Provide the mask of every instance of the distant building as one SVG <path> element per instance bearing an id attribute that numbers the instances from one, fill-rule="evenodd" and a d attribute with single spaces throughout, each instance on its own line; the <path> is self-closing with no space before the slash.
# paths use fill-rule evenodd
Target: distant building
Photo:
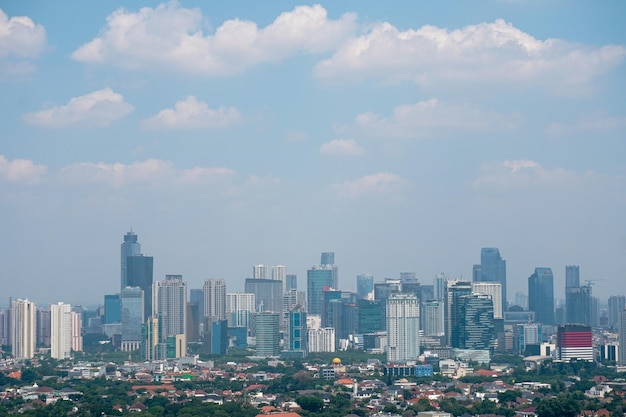
<path id="1" fill-rule="evenodd" d="M 443 300 L 429 300 L 421 305 L 421 311 L 422 315 L 421 322 L 421 328 L 424 332 L 424 336 L 431 337 L 441 337 L 445 335 L 445 308 Z"/>
<path id="2" fill-rule="evenodd" d="M 143 320 L 145 321 L 152 314 L 153 310 L 152 302 L 153 300 L 153 257 L 139 255 L 134 256 L 129 256 L 127 259 L 127 278 L 125 288 L 126 286 L 135 287 L 140 287 L 144 292 L 144 309 Z"/>
<path id="3" fill-rule="evenodd" d="M 322 315 L 323 292 L 325 288 L 337 288 L 333 287 L 334 273 L 333 267 L 330 265 L 316 265 L 307 271 L 307 296 L 308 314 Z"/>
<path id="4" fill-rule="evenodd" d="M 475 350 L 493 350 L 495 338 L 494 311 L 493 301 L 489 295 L 477 293 L 458 297 L 458 316 L 460 319 L 458 324 L 459 328 L 459 332 L 458 345 L 451 345 L 455 348 Z"/>
<path id="5" fill-rule="evenodd" d="M 204 281 L 203 289 L 204 303 L 204 310 L 203 317 L 213 317 L 217 320 L 226 320 L 226 285 L 224 279 L 208 279 Z"/>
<path id="6" fill-rule="evenodd" d="M 446 283 L 445 312 L 445 329 L 446 341 L 448 346 L 460 346 L 460 320 L 463 319 L 459 316 L 461 310 L 457 307 L 460 305 L 460 297 L 472 294 L 472 287 L 471 282 L 465 281 L 460 281 L 448 280 Z"/>
<path id="7" fill-rule="evenodd" d="M 534 311 L 536 321 L 543 324 L 551 325 L 555 324 L 554 293 L 554 281 L 551 268 L 543 268 L 537 267 L 528 280 L 529 310 Z"/>
<path id="8" fill-rule="evenodd" d="M 594 361 L 592 331 L 590 326 L 574 324 L 564 324 L 558 326 L 557 335 L 557 358 L 564 361 L 577 360 L 581 360 Z"/>
<path id="9" fill-rule="evenodd" d="M 357 297 L 360 299 L 365 299 L 372 300 L 374 297 L 374 277 L 369 274 L 362 274 L 357 276 Z"/>
<path id="10" fill-rule="evenodd" d="M 33 358 L 34 354 L 36 341 L 35 337 L 36 333 L 36 304 L 23 298 L 12 301 L 11 317 L 12 319 L 11 327 L 12 333 L 12 356 L 18 359 L 28 359 Z"/>
<path id="11" fill-rule="evenodd" d="M 121 351 L 133 351 L 139 349 L 141 345 L 143 316 L 144 308 L 144 291 L 139 287 L 126 287 L 122 290 L 121 299 L 121 314 L 122 332 Z"/>
<path id="12" fill-rule="evenodd" d="M 70 358 L 71 356 L 72 334 L 72 326 L 71 307 L 69 304 L 61 303 L 50 305 L 51 315 L 51 357 L 58 360 Z"/>
<path id="13" fill-rule="evenodd" d="M 280 354 L 280 337 L 279 328 L 280 318 L 279 313 L 267 312 L 262 312 L 254 315 L 256 342 L 256 356 L 262 357 L 279 356 Z"/>
<path id="14" fill-rule="evenodd" d="M 335 328 L 308 328 L 308 352 L 335 352 Z"/>
<path id="15" fill-rule="evenodd" d="M 498 248 L 481 248 L 481 261 L 480 265 L 474 265 L 473 276 L 473 281 L 478 282 L 499 282 L 501 285 L 501 306 L 500 311 L 506 311 L 507 307 L 507 296 L 506 273 L 506 261 L 502 259 Z"/>
<path id="16" fill-rule="evenodd" d="M 493 311 L 494 319 L 503 319 L 502 300 L 502 286 L 500 282 L 472 282 L 472 292 L 487 295 L 492 299 L 493 303 Z"/>
<path id="17" fill-rule="evenodd" d="M 385 330 L 386 324 L 383 319 L 384 315 L 383 310 L 385 307 L 385 303 L 375 300 L 359 299 L 357 304 L 358 308 L 358 317 L 357 332 L 360 334 L 380 332 Z"/>
<path id="18" fill-rule="evenodd" d="M 297 275 L 295 274 L 286 274 L 285 278 L 284 291 L 286 292 L 290 290 L 296 290 L 298 289 L 297 280 Z"/>
<path id="19" fill-rule="evenodd" d="M 153 317 L 158 319 L 158 328 L 160 343 L 162 344 L 161 353 L 165 350 L 168 358 L 173 357 L 180 357 L 186 355 L 186 339 L 187 287 L 181 275 L 166 275 L 165 280 L 155 282 L 153 288 Z M 175 343 L 174 348 L 167 345 Z"/>
<path id="20" fill-rule="evenodd" d="M 386 306 L 387 336 L 387 362 L 403 362 L 411 360 L 417 360 L 420 354 L 419 331 L 419 302 L 416 296 L 409 294 L 392 294 L 387 301 Z"/>
<path id="21" fill-rule="evenodd" d="M 619 317 L 619 353 L 618 364 L 622 365 L 626 365 L 626 310 L 621 310 Z"/>
<path id="22" fill-rule="evenodd" d="M 626 296 L 622 295 L 614 295 L 609 297 L 608 302 L 608 325 L 615 329 L 619 329 L 620 320 L 620 316 L 623 311 L 626 307 Z"/>
<path id="23" fill-rule="evenodd" d="M 261 279 L 247 278 L 245 281 L 245 292 L 255 294 L 256 310 L 258 312 L 270 312 L 281 313 L 283 300 L 282 282 L 270 279 Z"/>
<path id="24" fill-rule="evenodd" d="M 256 299 L 254 293 L 226 293 L 226 313 L 228 322 L 230 327 L 244 327 L 248 328 L 250 322 L 250 318 L 253 313 L 256 312 Z"/>
<path id="25" fill-rule="evenodd" d="M 109 324 L 116 323 L 121 321 L 121 315 L 120 317 L 121 309 L 121 303 L 120 294 L 108 294 L 104 296 L 104 317 L 103 324 Z"/>
<path id="26" fill-rule="evenodd" d="M 121 267 L 120 290 L 124 288 L 129 285 L 128 279 L 127 268 L 127 258 L 133 256 L 139 256 L 141 253 L 141 247 L 136 234 L 129 230 L 124 236 L 124 240 L 121 246 L 121 252 L 120 259 Z"/>
<path id="27" fill-rule="evenodd" d="M 308 340 L 307 317 L 306 312 L 298 310 L 294 310 L 288 312 L 288 319 L 287 334 L 286 347 L 288 351 L 297 352 L 303 352 L 302 357 L 306 356 L 306 352 L 308 347 Z"/>

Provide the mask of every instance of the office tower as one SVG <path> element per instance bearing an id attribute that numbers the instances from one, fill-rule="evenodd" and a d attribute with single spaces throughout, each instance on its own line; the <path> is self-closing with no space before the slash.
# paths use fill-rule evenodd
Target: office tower
<path id="1" fill-rule="evenodd" d="M 467 281 L 462 281 L 448 280 L 447 283 L 445 301 L 445 328 L 446 344 L 449 346 L 460 346 L 460 334 L 459 329 L 461 317 L 459 315 L 459 298 L 463 296 L 471 294 L 472 290 L 471 282 Z"/>
<path id="2" fill-rule="evenodd" d="M 256 312 L 256 307 L 255 294 L 251 293 L 226 293 L 226 307 L 228 323 L 230 327 L 243 327 L 248 328 L 250 323 L 250 318 L 252 313 Z"/>
<path id="3" fill-rule="evenodd" d="M 255 294 L 256 310 L 258 312 L 270 312 L 281 313 L 282 311 L 283 294 L 282 287 L 282 282 L 269 279 L 261 279 L 247 278 L 245 281 L 245 292 Z"/>
<path id="4" fill-rule="evenodd" d="M 323 292 L 322 299 L 322 312 L 321 316 L 322 324 L 321 322 L 322 327 L 333 327 L 337 330 L 335 323 L 335 318 L 340 315 L 340 308 L 342 295 L 342 291 L 337 289 L 330 288 L 326 288 Z M 332 306 L 331 303 L 338 303 L 337 307 Z"/>
<path id="5" fill-rule="evenodd" d="M 403 290 L 402 281 L 389 278 L 385 278 L 385 281 L 382 283 L 374 283 L 374 300 L 386 301 L 392 294 L 402 292 Z"/>
<path id="6" fill-rule="evenodd" d="M 11 318 L 12 318 L 11 328 L 12 332 L 12 356 L 17 359 L 31 359 L 34 355 L 36 341 L 35 337 L 36 333 L 36 308 L 35 303 L 24 299 L 17 299 L 12 302 Z"/>
<path id="7" fill-rule="evenodd" d="M 256 342 L 256 356 L 263 357 L 276 356 L 280 355 L 279 313 L 261 312 L 254 315 Z"/>
<path id="8" fill-rule="evenodd" d="M 153 296 L 152 290 L 153 288 L 153 257 L 139 255 L 134 256 L 129 256 L 127 259 L 127 282 L 125 286 L 136 287 L 140 287 L 144 292 L 144 307 L 143 322 L 152 314 L 153 308 L 152 304 Z"/>
<path id="9" fill-rule="evenodd" d="M 619 344 L 618 365 L 626 365 L 626 310 L 622 310 L 619 315 L 619 328 L 618 326 L 619 334 Z"/>
<path id="10" fill-rule="evenodd" d="M 459 331 L 459 336 L 451 346 L 463 349 L 482 350 L 493 350 L 495 339 L 494 310 L 493 303 L 491 296 L 477 293 L 458 297 L 458 304 L 452 307 L 458 311 L 458 316 L 460 319 L 458 323 Z"/>
<path id="11" fill-rule="evenodd" d="M 307 333 L 308 343 L 308 352 L 335 352 L 335 328 L 309 328 Z"/>
<path id="12" fill-rule="evenodd" d="M 620 315 L 626 306 L 626 297 L 623 295 L 615 295 L 609 297 L 608 302 L 608 325 L 615 329 L 619 328 L 620 319 Z"/>
<path id="13" fill-rule="evenodd" d="M 281 281 L 283 283 L 283 287 L 285 287 L 286 273 L 286 266 L 282 265 L 275 265 L 273 266 L 272 267 L 272 279 L 275 280 Z"/>
<path id="14" fill-rule="evenodd" d="M 592 335 L 592 331 L 590 326 L 575 324 L 563 324 L 558 326 L 557 335 L 557 359 L 568 362 L 573 359 L 576 360 L 582 360 L 593 361 L 594 359 Z"/>
<path id="15" fill-rule="evenodd" d="M 403 362 L 413 360 L 417 360 L 420 353 L 419 342 L 419 302 L 416 296 L 409 294 L 403 294 L 392 294 L 386 303 L 387 341 L 387 362 Z"/>
<path id="16" fill-rule="evenodd" d="M 516 292 L 515 297 L 515 304 L 525 310 L 528 308 L 528 296 L 523 292 Z"/>
<path id="17" fill-rule="evenodd" d="M 51 315 L 51 357 L 54 359 L 66 359 L 71 357 L 72 329 L 71 307 L 69 304 L 59 303 L 50 305 Z"/>
<path id="18" fill-rule="evenodd" d="M 422 304 L 421 313 L 421 325 L 420 327 L 423 331 L 424 336 L 431 337 L 441 337 L 445 335 L 445 304 L 443 300 L 429 300 Z"/>
<path id="19" fill-rule="evenodd" d="M 303 357 L 306 356 L 306 352 L 308 345 L 307 337 L 308 333 L 306 322 L 306 312 L 302 310 L 293 310 L 288 313 L 287 339 L 286 346 L 288 351 L 296 352 L 301 351 Z"/>
<path id="20" fill-rule="evenodd" d="M 384 315 L 382 310 L 385 306 L 384 302 L 373 300 L 363 299 L 359 299 L 357 303 L 358 309 L 358 317 L 357 332 L 360 334 L 379 332 L 385 330 L 385 322 L 383 319 Z"/>
<path id="21" fill-rule="evenodd" d="M 51 342 L 51 313 L 49 309 L 38 308 L 37 311 L 36 324 L 37 322 L 36 341 L 37 346 L 50 346 Z"/>
<path id="22" fill-rule="evenodd" d="M 159 323 L 158 318 L 150 316 L 142 327 L 141 361 L 151 361 L 165 358 L 165 353 L 161 353 L 162 344 L 160 344 L 159 329 Z"/>
<path id="23" fill-rule="evenodd" d="M 204 299 L 204 317 L 212 317 L 218 320 L 226 320 L 226 285 L 224 279 L 208 279 L 204 281 L 203 289 Z"/>
<path id="24" fill-rule="evenodd" d="M 542 325 L 535 323 L 525 323 L 523 324 L 515 324 L 513 327 L 513 347 L 516 353 L 521 354 L 526 356 L 539 355 L 539 353 L 531 352 L 527 351 L 527 347 L 534 346 L 538 348 L 542 341 Z"/>
<path id="25" fill-rule="evenodd" d="M 121 285 L 120 290 L 129 285 L 127 278 L 127 258 L 131 256 L 137 256 L 141 254 L 141 248 L 138 242 L 138 238 L 136 234 L 129 230 L 124 236 L 124 241 L 121 245 L 121 277 L 120 281 Z"/>
<path id="26" fill-rule="evenodd" d="M 200 322 L 199 322 L 201 315 L 198 308 L 199 308 L 198 304 L 193 302 L 189 301 L 186 306 L 187 310 L 186 319 L 186 339 L 188 343 L 193 342 L 200 342 Z"/>
<path id="27" fill-rule="evenodd" d="M 204 293 L 203 289 L 190 289 L 189 294 L 189 303 L 191 306 L 191 312 L 193 316 L 190 321 L 195 328 L 193 332 L 198 334 L 198 337 L 200 337 L 202 333 L 204 317 Z"/>
<path id="28" fill-rule="evenodd" d="M 143 290 L 139 287 L 126 287 L 122 289 L 121 300 L 121 318 L 122 332 L 121 351 L 133 351 L 139 349 L 141 345 L 145 295 Z"/>
<path id="29" fill-rule="evenodd" d="M 321 259 L 320 266 L 329 266 L 332 271 L 332 283 L 330 286 L 334 288 L 339 288 L 338 282 L 339 282 L 338 272 L 338 268 L 335 264 L 335 256 L 334 252 L 323 252 L 321 255 Z"/>
<path id="30" fill-rule="evenodd" d="M 117 323 L 121 321 L 121 303 L 120 294 L 110 294 L 104 296 L 104 317 L 103 324 L 108 324 Z"/>
<path id="31" fill-rule="evenodd" d="M 296 289 L 290 289 L 283 294 L 283 312 L 287 312 L 295 309 L 300 310 L 306 311 L 306 293 L 303 291 L 299 291 Z"/>
<path id="32" fill-rule="evenodd" d="M 434 299 L 439 300 L 444 300 L 446 296 L 448 278 L 442 273 L 435 275 L 433 287 L 434 287 Z"/>
<path id="33" fill-rule="evenodd" d="M 71 319 L 71 350 L 77 352 L 82 352 L 83 350 L 82 322 L 81 314 L 73 311 L 70 313 Z"/>
<path id="34" fill-rule="evenodd" d="M 580 282 L 579 265 L 567 265 L 565 268 L 565 274 L 566 288 L 571 288 L 580 287 Z"/>
<path id="35" fill-rule="evenodd" d="M 297 290 L 297 275 L 295 274 L 286 274 L 285 279 L 284 290 L 285 292 L 293 289 Z"/>
<path id="36" fill-rule="evenodd" d="M 567 265 L 565 269 L 566 284 L 565 289 L 565 322 L 573 324 L 581 324 L 592 325 L 592 296 L 591 285 L 580 286 L 579 266 L 575 265 Z"/>
<path id="37" fill-rule="evenodd" d="M 0 346 L 7 346 L 12 345 L 11 336 L 11 308 L 4 308 L 0 310 Z M 48 345 L 49 343 L 49 337 L 48 339 Z"/>
<path id="38" fill-rule="evenodd" d="M 497 282 L 501 283 L 502 292 L 501 301 L 501 311 L 506 311 L 507 303 L 506 269 L 506 261 L 501 258 L 498 248 L 481 248 L 481 263 L 479 267 L 475 266 L 473 276 L 473 281 L 488 282 Z M 477 279 L 479 275 L 481 279 Z"/>
<path id="39" fill-rule="evenodd" d="M 257 279 L 268 279 L 268 266 L 260 264 L 258 265 L 254 265 L 253 268 L 253 273 L 252 278 Z"/>
<path id="40" fill-rule="evenodd" d="M 374 300 L 374 277 L 369 274 L 362 274 L 357 276 L 357 295 L 359 299 L 363 299 Z"/>
<path id="41" fill-rule="evenodd" d="M 198 305 L 199 315 L 200 313 L 200 318 L 204 318 L 204 290 L 202 289 L 190 289 L 189 296 L 189 301 Z"/>
<path id="42" fill-rule="evenodd" d="M 202 349 L 204 354 L 226 354 L 228 347 L 228 324 L 226 320 L 217 320 L 212 317 L 208 316 L 204 318 L 204 327 L 205 331 L 203 337 Z"/>
<path id="43" fill-rule="evenodd" d="M 334 276 L 333 267 L 330 265 L 317 265 L 308 270 L 307 271 L 307 296 L 308 312 L 309 314 L 320 315 L 322 314 L 322 300 L 324 288 L 333 287 L 333 282 Z"/>
<path id="44" fill-rule="evenodd" d="M 503 319 L 502 302 L 502 290 L 500 282 L 472 282 L 472 292 L 483 294 L 490 296 L 493 301 L 493 311 L 494 319 Z"/>
<path id="45" fill-rule="evenodd" d="M 551 325 L 555 324 L 554 299 L 553 275 L 550 268 L 544 268 L 538 267 L 528 280 L 529 310 L 534 311 L 536 321 L 543 324 Z"/>
<path id="46" fill-rule="evenodd" d="M 425 284 L 427 285 L 420 285 L 419 290 L 419 292 L 415 295 L 417 295 L 419 300 L 420 300 L 420 303 L 435 299 L 435 293 L 434 286 L 429 284 Z"/>
<path id="47" fill-rule="evenodd" d="M 166 275 L 165 280 L 153 282 L 153 299 L 152 305 L 153 311 L 153 317 L 158 318 L 159 326 L 159 338 L 161 343 L 167 351 L 167 358 L 184 356 L 186 353 L 186 340 L 185 336 L 186 324 L 186 310 L 187 299 L 186 282 L 184 282 L 181 275 Z M 174 348 L 169 348 L 174 344 Z"/>

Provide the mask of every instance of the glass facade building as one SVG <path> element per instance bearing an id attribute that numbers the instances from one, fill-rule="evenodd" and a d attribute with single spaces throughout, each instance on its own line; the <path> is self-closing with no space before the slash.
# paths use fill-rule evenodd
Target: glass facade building
<path id="1" fill-rule="evenodd" d="M 552 325 L 555 323 L 554 297 L 554 283 L 553 274 L 551 268 L 537 267 L 528 280 L 529 310 L 534 311 L 536 321 L 543 324 Z"/>

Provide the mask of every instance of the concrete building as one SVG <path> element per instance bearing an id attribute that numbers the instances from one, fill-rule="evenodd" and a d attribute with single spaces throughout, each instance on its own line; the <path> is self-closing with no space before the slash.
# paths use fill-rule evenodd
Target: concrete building
<path id="1" fill-rule="evenodd" d="M 420 352 L 419 329 L 419 311 L 420 313 L 419 301 L 415 295 L 399 293 L 391 295 L 386 304 L 387 342 L 387 362 L 403 362 L 418 359 Z"/>
<path id="2" fill-rule="evenodd" d="M 18 359 L 28 359 L 33 358 L 36 344 L 36 307 L 35 303 L 23 298 L 12 301 L 11 313 L 12 349 L 12 356 Z"/>

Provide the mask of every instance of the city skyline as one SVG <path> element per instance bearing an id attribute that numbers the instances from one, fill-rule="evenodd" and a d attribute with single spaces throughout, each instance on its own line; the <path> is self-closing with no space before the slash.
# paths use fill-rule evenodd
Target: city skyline
<path id="1" fill-rule="evenodd" d="M 552 268 L 556 298 L 564 298 L 565 265 L 580 265 L 580 281 L 594 280 L 593 295 L 603 300 L 626 291 L 626 163 L 626 107 L 626 31 L 621 30 L 626 3 L 615 0 L 600 3 L 484 0 L 478 3 L 441 2 L 388 5 L 373 1 L 308 3 L 284 1 L 252 5 L 246 2 L 209 3 L 192 0 L 131 4 L 62 2 L 3 2 L 0 8 L 0 212 L 6 238 L 0 244 L 0 274 L 4 277 L 2 307 L 11 297 L 32 299 L 40 306 L 59 301 L 92 305 L 101 303 L 102 295 L 120 292 L 120 237 L 130 230 L 140 236 L 141 252 L 154 259 L 154 282 L 170 274 L 182 275 L 191 288 L 200 288 L 205 279 L 224 279 L 229 292 L 242 291 L 254 265 L 286 265 L 281 274 L 297 274 L 300 291 L 306 287 L 306 271 L 319 262 L 321 252 L 334 252 L 342 289 L 356 289 L 356 275 L 370 274 L 379 282 L 409 270 L 428 285 L 438 273 L 472 281 L 472 266 L 480 261 L 480 248 L 498 248 L 506 267 L 508 299 L 526 288 L 526 280 L 536 267 Z"/>

